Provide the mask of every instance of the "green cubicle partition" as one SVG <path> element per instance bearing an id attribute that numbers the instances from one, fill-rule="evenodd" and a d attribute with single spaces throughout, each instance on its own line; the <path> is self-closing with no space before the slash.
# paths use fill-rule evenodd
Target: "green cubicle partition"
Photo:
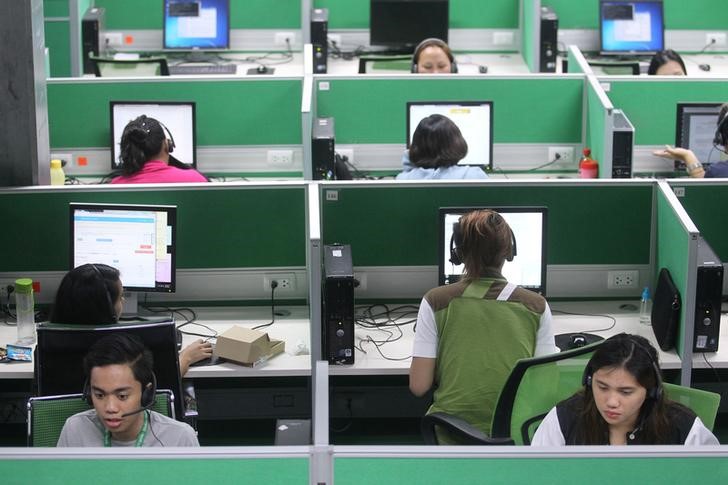
<path id="1" fill-rule="evenodd" d="M 539 64 L 540 56 L 539 52 L 540 44 L 540 10 L 541 0 L 521 0 L 521 51 L 524 59 L 531 72 L 539 72 L 540 68 Z"/>
<path id="2" fill-rule="evenodd" d="M 93 0 L 78 0 L 74 1 L 64 0 L 44 0 L 43 5 L 45 45 L 48 49 L 50 72 L 46 73 L 48 77 L 65 77 L 73 75 L 72 70 L 72 51 L 74 44 L 78 49 L 77 57 L 80 61 L 81 53 L 81 41 L 80 20 L 87 9 L 93 4 Z"/>
<path id="3" fill-rule="evenodd" d="M 605 138 L 611 129 L 612 106 L 609 99 L 606 96 L 601 86 L 593 76 L 587 76 L 587 108 L 586 147 L 591 149 L 592 158 L 600 162 L 606 161 L 606 157 L 611 154 L 611 150 L 607 145 L 608 141 Z M 602 178 L 611 178 L 611 173 L 607 173 L 604 163 L 599 163 L 599 176 Z"/>

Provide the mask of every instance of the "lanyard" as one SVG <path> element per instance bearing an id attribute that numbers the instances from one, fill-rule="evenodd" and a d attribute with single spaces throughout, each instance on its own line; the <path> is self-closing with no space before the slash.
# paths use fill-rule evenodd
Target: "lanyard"
<path id="1" fill-rule="evenodd" d="M 142 447 L 145 438 L 147 433 L 148 427 L 148 413 L 144 412 L 143 424 L 137 436 L 135 443 L 135 447 Z M 111 447 L 111 433 L 105 428 L 104 435 L 104 447 Z"/>

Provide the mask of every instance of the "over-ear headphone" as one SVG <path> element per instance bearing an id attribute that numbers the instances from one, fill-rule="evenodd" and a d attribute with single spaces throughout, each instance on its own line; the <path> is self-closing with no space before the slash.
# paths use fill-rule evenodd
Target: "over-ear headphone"
<path id="1" fill-rule="evenodd" d="M 169 141 L 168 146 L 168 153 L 172 153 L 173 152 L 175 147 L 176 147 L 173 136 L 171 132 L 166 126 L 165 124 L 160 121 L 159 122 L 160 126 L 161 126 L 166 134 Z"/>
<path id="2" fill-rule="evenodd" d="M 109 310 L 111 318 L 111 322 L 117 322 L 118 318 L 110 292 L 106 282 L 106 280 L 101 272 L 95 264 L 91 263 L 90 265 L 98 277 L 102 286 L 103 286 L 106 297 L 107 303 L 107 307 Z"/>
<path id="3" fill-rule="evenodd" d="M 722 118 L 718 122 L 714 136 L 713 143 L 714 146 L 719 146 L 723 147 L 723 151 L 728 150 L 728 140 L 726 140 L 726 136 L 723 132 L 723 128 L 726 123 L 726 119 L 728 119 L 728 109 L 724 113 L 722 109 L 723 114 Z"/>
<path id="4" fill-rule="evenodd" d="M 661 372 L 657 364 L 650 351 L 645 346 L 628 334 L 624 334 L 628 340 L 632 343 L 634 349 L 638 349 L 645 354 L 646 354 L 651 364 L 655 379 L 655 386 L 652 388 L 647 390 L 647 398 L 653 401 L 657 401 L 661 398 L 663 391 Z M 585 368 L 582 380 L 582 385 L 586 387 L 591 387 L 592 383 L 593 370 L 591 358 Z"/>
<path id="5" fill-rule="evenodd" d="M 412 73 L 418 73 L 418 66 L 417 66 L 421 52 L 427 47 L 434 46 L 441 48 L 446 54 L 450 62 L 450 73 L 458 73 L 458 67 L 450 48 L 448 46 L 443 40 L 436 38 L 427 38 L 418 44 L 414 51 L 411 69 Z"/>
<path id="6" fill-rule="evenodd" d="M 124 414 L 123 416 L 134 414 L 150 408 L 155 404 L 157 385 L 156 375 L 152 372 L 151 377 L 151 381 L 145 385 L 143 385 L 140 403 L 141 408 L 131 413 Z M 92 392 L 91 391 L 89 378 L 87 378 L 84 384 L 82 399 L 90 406 L 93 406 Z"/>
<path id="7" fill-rule="evenodd" d="M 462 249 L 462 229 L 460 224 L 460 220 L 453 224 L 453 230 L 450 242 L 450 262 L 455 265 L 459 265 L 463 264 Z M 517 249 L 515 236 L 509 225 L 509 230 L 511 237 L 511 250 L 506 257 L 506 261 L 512 261 L 517 254 Z"/>

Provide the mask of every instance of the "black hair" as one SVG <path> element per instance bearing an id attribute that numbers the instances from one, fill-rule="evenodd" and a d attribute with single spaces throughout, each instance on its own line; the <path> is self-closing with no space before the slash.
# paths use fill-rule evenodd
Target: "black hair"
<path id="1" fill-rule="evenodd" d="M 421 120 L 414 132 L 409 152 L 409 158 L 413 165 L 424 168 L 432 168 L 447 167 L 455 165 L 467 155 L 468 149 L 467 143 L 456 124 L 447 117 L 439 114 L 433 114 Z"/>
<path id="2" fill-rule="evenodd" d="M 648 69 L 648 75 L 656 75 L 658 69 L 662 66 L 671 61 L 677 62 L 681 67 L 684 74 L 687 74 L 687 70 L 683 60 L 677 52 L 671 49 L 668 49 L 659 51 L 652 57 Z"/>
<path id="3" fill-rule="evenodd" d="M 83 368 L 86 379 L 90 382 L 91 372 L 94 367 L 102 367 L 112 365 L 129 365 L 136 380 L 141 383 L 142 389 L 154 380 L 153 373 L 153 357 L 152 353 L 137 336 L 122 332 L 113 332 L 96 341 L 90 348 L 83 361 Z"/>
<path id="4" fill-rule="evenodd" d="M 114 304 L 120 297 L 120 273 L 116 268 L 103 264 L 84 264 L 70 271 L 63 277 L 56 294 L 50 320 L 54 323 L 95 325 L 116 323 Z"/>
<path id="5" fill-rule="evenodd" d="M 153 118 L 141 115 L 127 124 L 123 131 L 120 143 L 120 150 L 119 161 L 124 175 L 132 175 L 140 171 L 146 162 L 150 160 L 161 152 L 166 136 L 165 132 L 160 122 Z"/>
<path id="6" fill-rule="evenodd" d="M 450 48 L 446 42 L 438 38 L 427 38 L 419 43 L 414 50 L 412 62 L 415 67 L 418 64 L 420 55 L 426 48 L 432 46 L 440 48 L 446 55 L 448 59 L 451 64 L 455 62 L 455 58 Z"/>

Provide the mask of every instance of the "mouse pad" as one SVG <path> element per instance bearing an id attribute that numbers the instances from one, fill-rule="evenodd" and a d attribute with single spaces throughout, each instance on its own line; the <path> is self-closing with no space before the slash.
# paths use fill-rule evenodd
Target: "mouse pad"
<path id="1" fill-rule="evenodd" d="M 566 333 L 555 335 L 555 345 L 562 351 L 569 350 L 594 343 L 605 339 L 600 336 L 588 333 L 580 332 L 574 332 L 572 333 Z M 583 336 L 585 341 L 586 341 L 584 345 L 579 345 L 574 343 L 575 337 L 579 336 Z"/>
<path id="2" fill-rule="evenodd" d="M 189 366 L 193 367 L 215 365 L 219 363 L 221 363 L 221 359 L 216 356 L 214 356 L 210 358 L 206 358 L 200 361 L 194 363 Z"/>

